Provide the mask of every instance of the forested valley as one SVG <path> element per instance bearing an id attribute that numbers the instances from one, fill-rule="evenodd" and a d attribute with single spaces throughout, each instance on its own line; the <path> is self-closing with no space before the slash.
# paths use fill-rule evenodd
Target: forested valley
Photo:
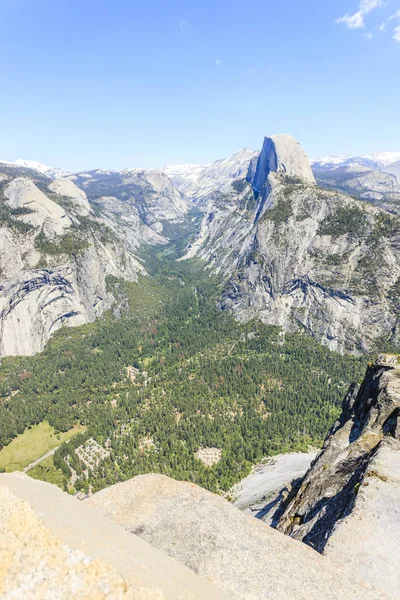
<path id="1" fill-rule="evenodd" d="M 216 492 L 225 491 L 247 474 L 253 465 L 268 455 L 320 445 L 330 426 L 339 414 L 342 400 L 350 383 L 362 379 L 368 359 L 335 354 L 303 333 L 290 334 L 257 321 L 242 324 L 216 306 L 220 283 L 199 262 L 175 260 L 182 252 L 186 240 L 171 229 L 168 233 L 173 240 L 168 247 L 153 246 L 143 249 L 142 258 L 150 275 L 133 284 L 110 278 L 108 284 L 115 297 L 114 307 L 95 323 L 76 328 L 64 328 L 56 333 L 42 353 L 31 357 L 5 358 L 0 367 L 0 449 L 33 425 L 46 421 L 60 433 L 79 425 L 87 429 L 59 447 L 52 459 L 51 468 L 36 471 L 36 476 L 54 481 L 69 491 L 99 489 L 142 473 L 154 472 L 193 482 Z M 220 450 L 219 461 L 207 466 L 196 453 L 203 448 L 214 448 Z"/>

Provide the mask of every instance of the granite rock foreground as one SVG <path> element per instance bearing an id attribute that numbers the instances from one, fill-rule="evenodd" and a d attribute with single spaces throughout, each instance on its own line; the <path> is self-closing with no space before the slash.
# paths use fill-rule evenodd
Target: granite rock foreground
<path id="1" fill-rule="evenodd" d="M 265 598 L 307 600 L 321 599 L 387 600 L 391 598 L 370 585 L 348 578 L 329 560 L 308 547 L 243 514 L 225 500 L 191 484 L 179 482 L 157 475 L 141 476 L 103 491 L 83 503 L 49 484 L 34 480 L 21 473 L 0 475 L 0 506 L 2 513 L 0 524 L 0 598 L 17 600 L 70 599 L 189 600 L 240 599 L 253 600 Z M 109 514 L 133 533 L 100 514 L 98 510 Z M 140 539 L 138 535 L 167 551 L 170 556 Z"/>
<path id="2" fill-rule="evenodd" d="M 243 513 L 226 500 L 191 483 L 176 481 L 162 475 L 141 475 L 103 490 L 81 502 L 52 485 L 32 479 L 22 473 L 0 474 L 0 598 L 9 600 L 52 599 L 154 599 L 209 600 L 229 598 L 233 600 L 394 600 L 400 597 L 398 558 L 400 531 L 400 364 L 398 355 L 384 355 L 376 364 L 369 367 L 362 385 L 352 387 L 344 402 L 342 415 L 329 432 L 324 447 L 297 488 L 288 496 L 277 530 Z"/>
<path id="3" fill-rule="evenodd" d="M 224 499 L 190 483 L 176 481 L 162 475 L 142 475 L 101 491 L 91 497 L 85 503 L 178 560 L 228 594 L 232 598 L 246 600 L 282 600 L 290 598 L 298 600 L 382 599 L 391 598 L 370 585 L 345 576 L 335 563 L 304 544 L 298 542 L 269 527 L 261 521 L 244 514 Z"/>
<path id="4" fill-rule="evenodd" d="M 69 600 L 73 597 L 77 600 L 120 600 L 215 600 L 228 598 L 223 593 L 185 567 L 166 555 L 97 513 L 53 485 L 32 479 L 22 473 L 0 474 L 0 507 L 2 517 L 0 521 L 0 598 L 4 600 Z"/>

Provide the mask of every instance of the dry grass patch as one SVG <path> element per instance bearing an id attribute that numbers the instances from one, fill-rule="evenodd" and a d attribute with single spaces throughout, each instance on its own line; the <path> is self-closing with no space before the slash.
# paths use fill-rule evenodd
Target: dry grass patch
<path id="1" fill-rule="evenodd" d="M 219 463 L 222 457 L 222 450 L 218 448 L 207 447 L 209 448 L 199 448 L 195 454 L 196 458 L 202 462 L 205 466 L 209 467 L 215 464 Z"/>

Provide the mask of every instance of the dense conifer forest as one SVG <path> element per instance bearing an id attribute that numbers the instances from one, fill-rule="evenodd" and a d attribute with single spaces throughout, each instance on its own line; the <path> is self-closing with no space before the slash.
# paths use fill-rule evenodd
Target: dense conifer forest
<path id="1" fill-rule="evenodd" d="M 193 261 L 176 261 L 186 241 L 170 230 L 173 241 L 168 247 L 145 248 L 142 258 L 149 275 L 132 284 L 111 278 L 108 283 L 116 299 L 113 308 L 95 323 L 76 328 L 65 328 L 57 332 L 42 353 L 35 356 L 4 359 L 0 367 L 0 449 L 26 429 L 45 420 L 58 431 L 65 432 L 79 424 L 88 428 L 57 449 L 52 465 L 65 488 L 94 491 L 141 473 L 154 472 L 164 473 L 178 479 L 189 480 L 216 492 L 227 490 L 249 472 L 251 466 L 265 456 L 321 444 L 328 429 L 340 412 L 340 406 L 349 384 L 362 378 L 367 360 L 332 353 L 305 334 L 290 334 L 256 321 L 242 324 L 217 307 L 218 281 L 205 272 L 202 265 Z M 205 465 L 195 454 L 201 448 L 221 449 L 221 461 L 211 466 Z"/>

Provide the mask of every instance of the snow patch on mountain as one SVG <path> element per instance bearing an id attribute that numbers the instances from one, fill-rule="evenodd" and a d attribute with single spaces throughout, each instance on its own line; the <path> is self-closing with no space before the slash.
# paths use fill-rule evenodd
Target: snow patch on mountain
<path id="1" fill-rule="evenodd" d="M 70 173 L 59 168 L 51 167 L 37 161 L 33 160 L 28 160 L 18 159 L 13 162 L 2 160 L 0 160 L 0 164 L 5 164 L 9 166 L 13 166 L 18 167 L 31 169 L 40 173 L 47 176 L 52 179 L 61 178 L 70 175 Z"/>
<path id="2" fill-rule="evenodd" d="M 400 152 L 378 152 L 357 156 L 346 155 L 332 156 L 326 156 L 321 158 L 310 160 L 312 166 L 321 167 L 327 167 L 331 168 L 335 167 L 346 166 L 353 164 L 364 164 L 368 165 L 368 163 L 376 168 L 384 170 L 384 168 L 400 162 Z"/>
<path id="3" fill-rule="evenodd" d="M 390 165 L 396 162 L 400 161 L 400 152 L 383 152 L 379 153 L 368 154 L 361 157 L 364 158 L 379 162 L 385 165 Z"/>

